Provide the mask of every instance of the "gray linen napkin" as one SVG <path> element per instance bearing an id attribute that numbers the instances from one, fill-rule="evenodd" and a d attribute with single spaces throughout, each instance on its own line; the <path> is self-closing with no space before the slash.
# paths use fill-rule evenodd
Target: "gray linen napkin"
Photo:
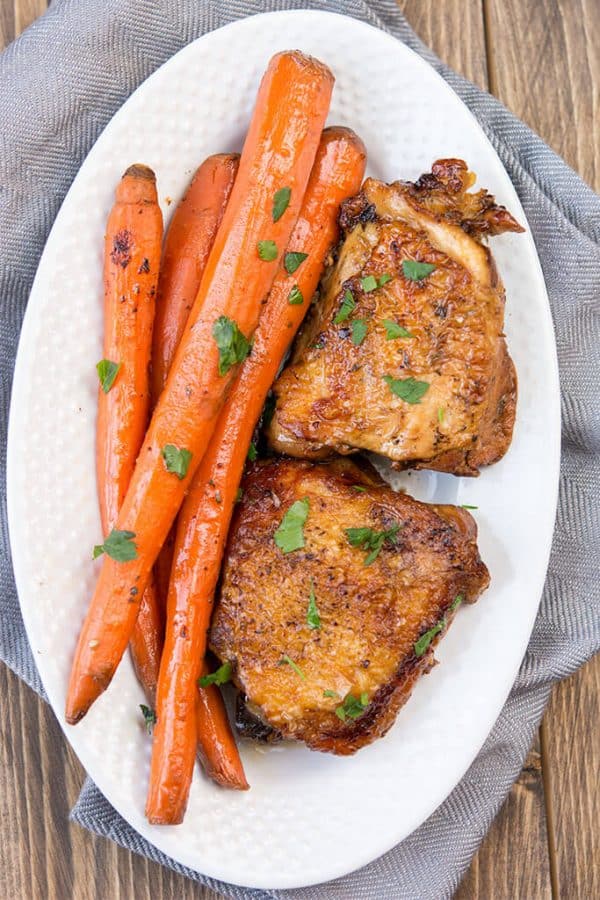
<path id="1" fill-rule="evenodd" d="M 563 445 L 559 508 L 547 582 L 531 641 L 514 688 L 482 751 L 456 789 L 426 823 L 391 852 L 357 872 L 326 885 L 294 891 L 249 891 L 196 875 L 161 854 L 138 835 L 118 815 L 88 779 L 71 817 L 90 829 L 234 898 L 411 898 L 420 899 L 450 897 L 521 768 L 553 683 L 576 669 L 600 648 L 598 551 L 600 547 L 600 353 L 597 340 L 600 310 L 600 199 L 544 143 L 494 99 L 445 67 L 416 37 L 391 0 L 313 2 L 230 0 L 55 0 L 48 13 L 0 56 L 0 372 L 0 463 L 5 480 L 7 417 L 11 378 L 21 321 L 38 261 L 58 208 L 84 157 L 114 112 L 140 83 L 176 51 L 201 34 L 251 13 L 291 8 L 314 8 L 346 13 L 388 31 L 417 51 L 446 79 L 478 118 L 509 172 L 527 214 L 545 273 L 557 336 L 562 389 Z M 0 522 L 2 546 L 1 577 L 0 657 L 43 697 L 43 690 L 24 632 L 13 579 L 3 495 Z"/>

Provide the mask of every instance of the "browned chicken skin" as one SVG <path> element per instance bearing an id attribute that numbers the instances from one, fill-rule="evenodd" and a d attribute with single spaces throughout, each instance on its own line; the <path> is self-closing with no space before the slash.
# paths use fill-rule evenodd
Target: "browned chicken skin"
<path id="1" fill-rule="evenodd" d="M 373 451 L 391 459 L 397 466 L 436 469 L 460 475 L 477 475 L 479 467 L 499 460 L 510 446 L 516 406 L 516 375 L 503 337 L 504 291 L 489 250 L 481 242 L 482 236 L 523 230 L 504 207 L 498 206 L 488 192 L 467 193 L 474 179 L 462 160 L 440 160 L 414 184 L 402 182 L 389 185 L 368 178 L 360 194 L 344 203 L 339 219 L 344 237 L 335 262 L 323 282 L 321 297 L 298 340 L 291 363 L 275 383 L 276 409 L 268 432 L 271 445 L 287 455 L 315 459 L 362 450 Z M 392 390 L 391 379 L 397 383 L 409 379 L 426 384 L 425 393 L 412 404 Z M 431 264 L 435 270 L 416 281 L 404 269 L 405 261 Z M 339 320 L 347 292 L 354 305 L 347 317 Z M 392 276 L 374 289 L 362 279 Z M 403 328 L 402 336 L 388 337 L 389 325 Z"/>
<path id="2" fill-rule="evenodd" d="M 210 638 L 211 647 L 221 660 L 233 662 L 234 680 L 259 718 L 284 738 L 302 740 L 314 749 L 349 755 L 387 732 L 419 676 L 433 666 L 433 648 L 450 622 L 460 601 L 473 602 L 490 582 L 488 572 L 477 551 L 475 523 L 469 513 L 456 507 L 427 505 L 389 488 L 372 469 L 361 469 L 349 460 L 317 465 L 288 459 L 253 465 L 243 483 L 244 494 L 233 521 Z M 304 546 L 286 554 L 275 543 L 274 534 L 293 502 L 308 499 L 308 515 L 303 528 Z M 389 533 L 370 565 L 365 565 L 369 550 L 351 544 L 345 530 L 361 526 Z M 314 595 L 321 627 L 309 627 L 308 614 L 311 589 Z M 427 632 L 440 625 L 427 646 L 415 647 Z M 343 720 L 335 711 L 341 707 L 352 711 Z"/>

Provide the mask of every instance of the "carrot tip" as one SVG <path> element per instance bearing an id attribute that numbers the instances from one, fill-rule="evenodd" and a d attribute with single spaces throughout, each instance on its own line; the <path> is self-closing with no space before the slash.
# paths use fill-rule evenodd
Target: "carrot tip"
<path id="1" fill-rule="evenodd" d="M 151 814 L 146 810 L 146 817 L 149 824 L 154 825 L 177 825 L 183 823 L 183 816 L 182 814 L 174 816 Z"/>
<path id="2" fill-rule="evenodd" d="M 68 724 L 75 725 L 82 720 L 86 713 L 88 709 L 79 709 L 74 712 L 68 712 L 65 714 L 65 718 Z"/>
<path id="3" fill-rule="evenodd" d="M 143 164 L 134 164 L 128 167 L 123 176 L 124 177 L 145 178 L 156 182 L 156 177 L 154 171 L 149 167 Z"/>

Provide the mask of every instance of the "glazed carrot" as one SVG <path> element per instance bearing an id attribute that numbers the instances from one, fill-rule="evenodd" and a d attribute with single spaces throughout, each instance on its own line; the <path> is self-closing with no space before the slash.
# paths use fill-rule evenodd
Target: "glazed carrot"
<path id="1" fill-rule="evenodd" d="M 166 234 L 159 278 L 152 352 L 152 399 L 155 406 L 164 387 L 174 356 L 200 285 L 201 278 L 236 177 L 239 160 L 239 154 L 217 154 L 207 158 L 198 168 L 186 192 L 175 210 Z"/>
<path id="2" fill-rule="evenodd" d="M 306 313 L 324 267 L 326 257 L 337 234 L 337 215 L 340 203 L 359 189 L 365 169 L 365 152 L 361 140 L 347 128 L 329 128 L 323 134 L 299 218 L 288 249 L 309 256 L 291 276 L 283 266 L 277 275 L 256 332 L 252 353 L 240 371 L 219 418 L 208 449 L 195 476 L 179 516 L 167 610 L 167 625 L 157 695 L 157 723 L 154 734 L 150 782 L 146 813 L 153 824 L 174 824 L 183 820 L 192 774 L 196 737 L 193 725 L 193 709 L 212 607 L 212 602 L 232 513 L 252 434 L 270 387 L 288 347 Z"/>
<path id="3" fill-rule="evenodd" d="M 152 357 L 152 404 L 154 408 L 163 389 L 177 348 L 199 288 L 202 276 L 238 170 L 239 154 L 217 154 L 207 158 L 198 168 L 189 186 L 174 212 L 166 234 L 160 269 L 153 336 Z M 174 534 L 171 530 L 157 559 L 154 574 L 156 590 L 161 603 L 166 602 L 172 559 Z"/>
<path id="4" fill-rule="evenodd" d="M 217 154 L 206 159 L 197 170 L 188 189 L 176 209 L 167 232 L 161 264 L 153 338 L 152 365 L 152 385 L 154 406 L 163 389 L 193 303 L 199 288 L 203 272 L 235 180 L 239 162 L 239 154 Z M 198 734 L 198 755 L 207 775 L 222 786 L 243 790 L 248 788 L 237 748 L 219 688 L 215 684 L 199 690 L 196 707 L 196 719 Z M 175 533 L 173 527 L 156 561 L 154 578 L 159 599 L 166 602 L 172 561 Z M 143 632 L 151 644 L 159 633 L 161 652 L 164 635 L 164 622 L 154 622 L 143 601 L 134 632 Z M 148 666 L 156 686 L 160 661 L 160 652 L 156 664 Z M 140 647 L 133 656 L 142 658 L 145 647 Z M 147 681 L 147 674 L 138 672 L 141 682 Z M 144 627 L 139 626 L 144 618 Z"/>
<path id="5" fill-rule="evenodd" d="M 98 408 L 96 457 L 98 492 L 103 534 L 107 537 L 116 522 L 148 424 L 150 404 L 149 365 L 162 237 L 162 216 L 158 202 L 154 172 L 146 166 L 134 165 L 127 170 L 117 188 L 115 201 L 107 223 L 104 266 L 104 333 L 103 360 L 99 365 L 100 382 Z M 153 703 L 158 675 L 162 637 L 156 629 L 148 629 L 148 624 L 158 625 L 159 610 L 153 586 L 149 585 L 143 595 L 140 607 L 141 614 L 132 634 L 131 649 L 134 663 L 150 699 Z"/>
<path id="6" fill-rule="evenodd" d="M 258 321 L 263 299 L 270 291 L 281 252 L 287 244 L 296 221 L 329 106 L 334 77 L 324 65 L 298 52 L 283 52 L 272 58 L 260 87 L 233 190 L 206 266 L 202 282 L 163 392 L 154 413 L 117 521 L 115 541 L 121 546 L 121 561 L 105 555 L 99 578 L 76 648 L 66 703 L 66 719 L 71 725 L 80 720 L 100 693 L 108 686 L 124 651 L 137 618 L 140 597 L 154 563 L 207 446 L 221 408 Z M 276 193 L 289 188 L 289 206 L 276 222 L 272 213 Z"/>
<path id="7" fill-rule="evenodd" d="M 117 187 L 115 201 L 107 222 L 104 255 L 104 328 L 103 361 L 99 365 L 100 382 L 98 405 L 96 458 L 98 490 L 103 532 L 105 537 L 116 523 L 148 425 L 150 406 L 149 366 L 162 236 L 162 216 L 158 203 L 154 173 L 147 166 L 133 165 L 126 171 Z"/>
<path id="8" fill-rule="evenodd" d="M 205 687 L 197 687 L 195 693 L 195 715 L 197 735 L 197 751 L 206 774 L 220 786 L 246 791 L 249 787 L 221 693 L 216 684 Z M 205 675 L 209 670 L 206 662 L 203 662 L 200 674 Z"/>

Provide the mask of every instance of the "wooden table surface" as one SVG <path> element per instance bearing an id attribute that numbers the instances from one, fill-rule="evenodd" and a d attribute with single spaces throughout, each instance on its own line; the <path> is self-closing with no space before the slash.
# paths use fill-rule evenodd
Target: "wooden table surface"
<path id="1" fill-rule="evenodd" d="M 547 141 L 596 190 L 600 192 L 600 0 L 399 0 L 399 5 L 418 34 L 448 64 L 494 94 Z M 214 900 L 216 894 L 68 823 L 68 814 L 85 776 L 48 707 L 4 666 L 0 666 L 0 859 L 1 894 L 8 900 L 47 898 L 86 900 L 126 900 L 148 898 Z M 597 784 L 600 767 L 600 655 L 573 677 L 556 687 L 522 773 L 474 860 L 456 896 L 460 900 L 536 900 L 551 897 L 572 900 L 600 898 L 600 795 Z M 9 42 L 46 9 L 46 0 L 0 0 L 0 48 Z"/>

